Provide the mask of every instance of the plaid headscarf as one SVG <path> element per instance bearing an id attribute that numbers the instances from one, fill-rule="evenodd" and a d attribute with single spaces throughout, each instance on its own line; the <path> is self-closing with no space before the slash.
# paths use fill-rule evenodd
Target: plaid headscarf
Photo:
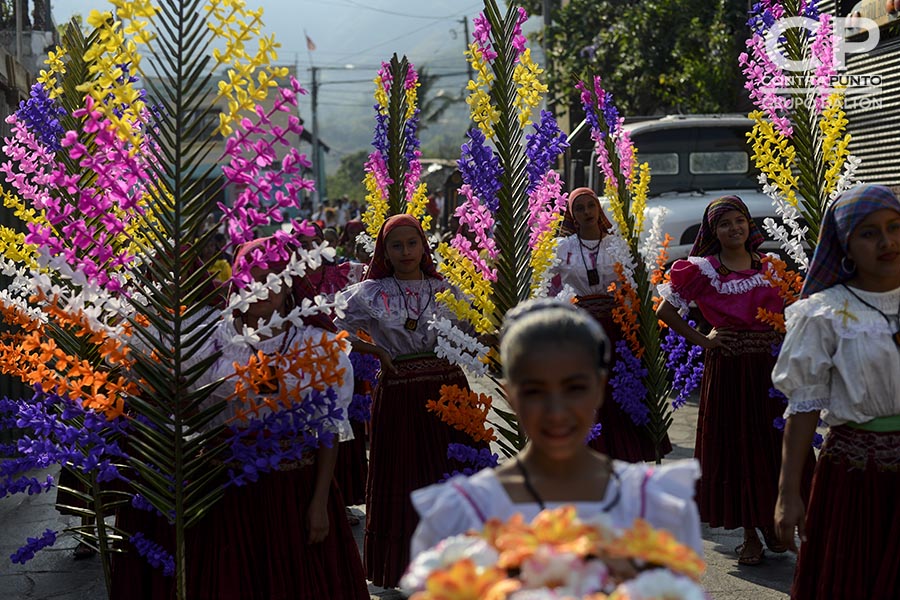
<path id="1" fill-rule="evenodd" d="M 568 194 L 566 214 L 563 221 L 568 221 L 567 227 L 572 233 L 577 232 L 578 228 L 577 222 L 574 218 L 572 210 L 575 200 L 582 196 L 588 196 L 594 199 L 597 204 L 599 210 L 598 217 L 598 222 L 602 236 L 612 231 L 612 225 L 602 209 L 597 195 L 591 188 L 585 187 L 581 187 L 574 190 Z"/>
<path id="2" fill-rule="evenodd" d="M 434 264 L 430 247 L 419 220 L 409 214 L 402 213 L 392 216 L 385 220 L 376 238 L 374 250 L 365 279 L 379 279 L 391 276 L 394 270 L 387 260 L 385 247 L 387 235 L 396 228 L 403 226 L 413 227 L 418 231 L 424 249 L 420 265 L 421 270 L 426 276 L 438 279 L 443 279 L 438 273 Z"/>
<path id="3" fill-rule="evenodd" d="M 752 253 L 763 243 L 764 238 L 750 214 L 748 209 L 739 196 L 725 196 L 712 201 L 706 208 L 697 236 L 689 254 L 691 256 L 705 257 L 719 253 L 721 249 L 721 245 L 716 234 L 716 229 L 719 219 L 729 211 L 740 211 L 747 219 L 749 231 L 748 238 L 745 244 L 748 251 Z"/>
<path id="4" fill-rule="evenodd" d="M 842 260 L 847 257 L 847 249 L 849 238 L 855 228 L 871 213 L 883 209 L 890 209 L 900 212 L 900 202 L 895 194 L 887 187 L 876 185 L 859 185 L 842 193 L 827 209 L 821 224 L 816 248 L 800 296 L 805 297 L 832 286 L 849 280 L 853 273 L 848 273 L 842 269 Z"/>

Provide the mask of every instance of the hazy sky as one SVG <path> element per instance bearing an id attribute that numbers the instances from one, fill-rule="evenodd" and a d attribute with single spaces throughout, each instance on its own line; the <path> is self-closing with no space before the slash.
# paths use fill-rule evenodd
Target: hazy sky
<path id="1" fill-rule="evenodd" d="M 298 78 L 305 89 L 310 87 L 309 63 L 324 69 L 319 73 L 320 89 L 320 129 L 327 138 L 331 127 L 340 125 L 321 118 L 329 110 L 360 111 L 371 108 L 374 77 L 381 61 L 389 59 L 392 53 L 406 54 L 418 69 L 425 65 L 431 73 L 445 75 L 438 81 L 450 93 L 459 94 L 466 82 L 465 40 L 462 19 L 467 18 L 471 32 L 471 21 L 483 8 L 482 0 L 247 0 L 248 8 L 263 7 L 264 33 L 273 33 L 280 44 L 279 63 L 298 66 Z M 61 24 L 77 12 L 85 16 L 93 9 L 108 10 L 111 5 L 103 0 L 52 0 L 54 19 Z M 310 106 L 308 96 L 301 99 L 300 114 L 309 124 Z M 342 148 L 336 143 L 332 156 L 337 157 L 356 148 Z M 316 51 L 307 51 L 304 30 L 316 46 Z M 539 50 L 535 48 L 536 60 L 541 60 Z"/>

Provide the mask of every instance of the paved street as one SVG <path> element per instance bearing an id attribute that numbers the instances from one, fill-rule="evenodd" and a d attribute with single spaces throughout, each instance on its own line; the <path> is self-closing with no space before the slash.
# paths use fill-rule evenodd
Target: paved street
<path id="1" fill-rule="evenodd" d="M 101 571 L 97 559 L 74 561 L 70 555 L 76 543 L 70 536 L 63 536 L 54 547 L 39 552 L 34 559 L 23 566 L 10 563 L 8 558 L 24 541 L 26 537 L 38 535 L 49 527 L 58 530 L 74 520 L 56 514 L 52 504 L 55 493 L 36 496 L 17 496 L 0 500 L 0 600 L 105 600 L 105 594 Z M 787 597 L 795 561 L 792 554 L 775 555 L 768 552 L 762 565 L 754 567 L 737 566 L 734 548 L 742 542 L 740 530 L 704 529 L 705 555 L 709 567 L 702 582 L 715 600 L 783 600 Z M 677 413 L 670 435 L 675 450 L 669 459 L 690 457 L 692 453 L 696 415 L 696 404 L 689 404 Z M 389 599 L 403 598 L 398 592 L 371 587 L 373 597 Z M 353 528 L 358 541 L 362 543 L 362 524 Z M 364 507 L 355 507 L 360 513 Z"/>

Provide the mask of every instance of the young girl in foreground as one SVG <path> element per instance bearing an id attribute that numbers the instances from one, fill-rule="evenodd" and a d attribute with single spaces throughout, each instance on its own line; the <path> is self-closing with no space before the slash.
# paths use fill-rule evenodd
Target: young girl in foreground
<path id="1" fill-rule="evenodd" d="M 802 542 L 791 594 L 792 599 L 828 598 L 835 600 L 862 598 L 897 598 L 900 590 L 900 406 L 900 203 L 888 187 L 870 185 L 855 187 L 843 193 L 827 211 L 821 225 L 819 239 L 799 300 L 787 309 L 787 336 L 772 377 L 776 387 L 789 397 L 775 522 L 782 541 L 796 552 L 794 529 L 798 528 Z M 817 462 L 808 506 L 800 494 L 802 466 L 820 416 L 830 427 Z"/>
<path id="2" fill-rule="evenodd" d="M 482 527 L 489 518 L 507 519 L 519 512 L 529 521 L 543 509 L 572 503 L 582 519 L 606 512 L 617 527 L 630 527 L 641 516 L 655 527 L 669 530 L 677 539 L 703 555 L 699 518 L 693 495 L 699 468 L 695 460 L 680 461 L 656 468 L 614 460 L 589 448 L 585 443 L 603 399 L 609 359 L 609 344 L 602 327 L 585 312 L 560 301 L 546 299 L 527 302 L 508 312 L 500 342 L 507 397 L 529 441 L 525 448 L 516 456 L 495 469 L 485 469 L 470 477 L 457 476 L 447 482 L 415 491 L 411 500 L 422 518 L 411 543 L 413 557 L 447 537 Z"/>

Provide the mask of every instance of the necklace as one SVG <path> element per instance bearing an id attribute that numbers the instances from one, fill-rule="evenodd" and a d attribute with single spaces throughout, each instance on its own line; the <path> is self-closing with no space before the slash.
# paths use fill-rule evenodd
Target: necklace
<path id="1" fill-rule="evenodd" d="M 579 251 L 587 276 L 589 286 L 594 286 L 600 283 L 599 273 L 595 266 L 593 268 L 588 268 L 584 253 Z M 579 234 L 576 234 L 580 246 L 590 252 L 597 252 L 593 258 L 593 262 L 596 266 L 597 255 L 599 254 L 599 249 L 602 239 L 597 242 L 596 246 L 592 247 L 585 244 Z"/>
<path id="2" fill-rule="evenodd" d="M 432 294 L 432 290 L 430 282 L 428 284 L 428 296 L 424 307 L 420 306 L 415 319 L 411 317 L 407 296 L 403 291 L 396 277 L 392 277 L 403 301 L 406 314 L 406 320 L 404 326 L 405 329 L 409 331 L 416 331 L 419 319 L 430 304 Z M 423 272 L 422 281 L 426 280 Z"/>
<path id="3" fill-rule="evenodd" d="M 855 298 L 869 308 L 879 313 L 886 321 L 889 328 L 894 329 L 894 324 L 892 321 L 892 317 L 900 322 L 900 306 L 898 306 L 898 314 L 890 316 L 868 302 L 853 292 L 851 288 L 845 284 L 841 285 Z M 893 332 L 892 337 L 896 346 L 900 347 L 900 330 L 898 330 Z"/>
<path id="4" fill-rule="evenodd" d="M 523 481 L 526 489 L 535 500 L 541 510 L 546 508 L 544 501 L 533 486 L 530 479 L 528 472 L 518 456 L 516 458 L 516 464 L 523 477 Z M 621 482 L 619 476 L 610 464 L 609 469 L 610 477 L 607 485 L 615 480 L 615 496 L 605 505 L 601 507 L 601 512 L 607 512 L 617 504 L 620 498 L 621 492 Z"/>
<path id="5" fill-rule="evenodd" d="M 259 384 L 259 394 L 274 394 L 279 392 L 280 387 L 277 375 L 277 367 L 268 363 L 265 376 Z M 283 356 L 289 344 L 294 338 L 296 333 L 293 329 L 292 324 L 288 323 L 288 328 L 284 333 L 282 343 L 278 351 L 278 356 Z M 259 355 L 259 350 L 251 344 L 248 344 L 252 351 L 254 356 Z"/>
<path id="6" fill-rule="evenodd" d="M 734 272 L 723 263 L 720 252 L 716 256 L 720 266 L 715 270 L 719 275 L 726 276 Z M 762 264 L 758 256 L 751 252 L 751 270 L 761 270 Z"/>

